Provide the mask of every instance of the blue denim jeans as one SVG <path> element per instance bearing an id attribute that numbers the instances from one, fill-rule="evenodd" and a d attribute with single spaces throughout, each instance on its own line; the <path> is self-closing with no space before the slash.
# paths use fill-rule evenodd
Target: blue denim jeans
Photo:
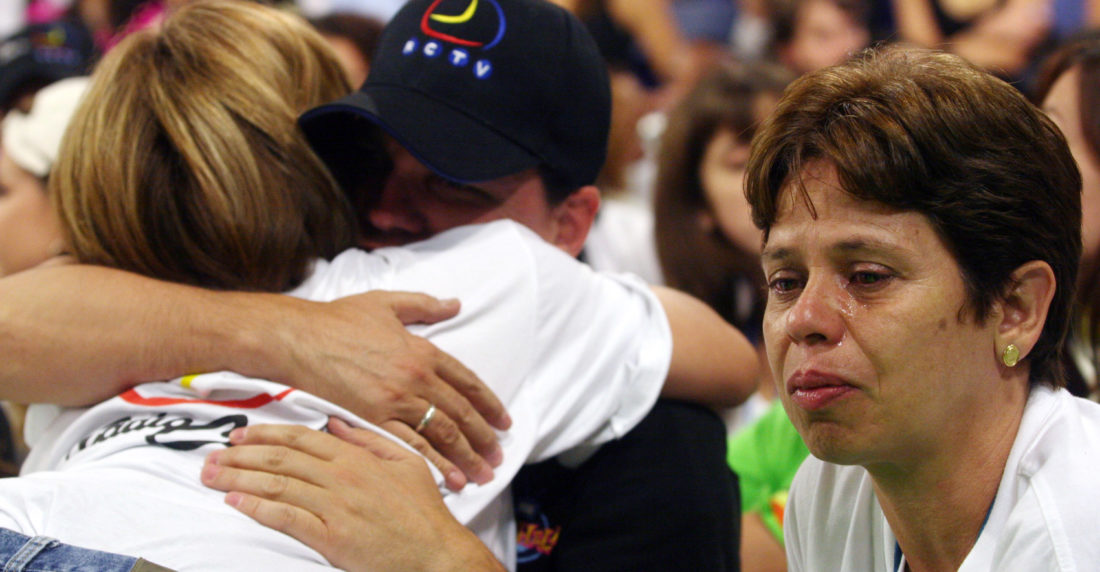
<path id="1" fill-rule="evenodd" d="M 0 528 L 0 572 L 150 572 L 168 570 L 142 559 L 68 545 L 54 539 L 43 536 L 30 537 L 10 530 Z"/>

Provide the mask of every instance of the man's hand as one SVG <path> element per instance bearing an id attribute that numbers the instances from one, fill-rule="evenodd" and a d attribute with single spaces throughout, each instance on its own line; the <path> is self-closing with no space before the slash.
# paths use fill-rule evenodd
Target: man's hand
<path id="1" fill-rule="evenodd" d="M 259 425 L 235 430 L 230 436 L 232 447 L 209 454 L 201 476 L 204 485 L 227 492 L 225 502 L 264 525 L 290 535 L 321 553 L 335 566 L 347 570 L 503 570 L 502 566 L 473 534 L 456 521 L 448 511 L 423 460 L 372 431 L 353 429 L 335 418 L 328 424 L 333 436 L 299 426 Z"/>
<path id="2" fill-rule="evenodd" d="M 423 294 L 374 291 L 325 303 L 295 301 L 293 312 L 273 315 L 269 324 L 279 343 L 261 343 L 260 359 L 276 363 L 275 380 L 309 392 L 337 404 L 396 435 L 427 457 L 445 476 L 449 489 L 460 490 L 469 479 L 482 484 L 492 478 L 492 469 L 503 460 L 493 427 L 506 430 L 512 422 L 498 399 L 473 372 L 423 338 L 408 333 L 404 324 L 437 322 L 456 316 L 460 304 L 454 300 L 441 301 Z M 433 404 L 437 409 L 420 433 L 415 430 Z"/>

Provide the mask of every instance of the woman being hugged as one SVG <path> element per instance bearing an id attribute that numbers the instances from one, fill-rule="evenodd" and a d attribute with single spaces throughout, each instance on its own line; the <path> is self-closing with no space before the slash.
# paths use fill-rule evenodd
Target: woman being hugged
<path id="1" fill-rule="evenodd" d="M 1092 532 L 1100 498 L 1090 480 L 1098 468 L 1094 452 L 1100 445 L 1100 406 L 1066 393 L 1060 355 L 1068 331 L 1080 246 L 1080 176 L 1064 139 L 1054 124 L 1011 86 L 951 56 L 931 51 L 873 51 L 850 63 L 806 76 L 793 84 L 755 140 L 746 180 L 754 221 L 766 232 L 762 260 L 769 289 L 763 327 L 768 353 L 784 407 L 812 453 L 792 485 L 785 521 L 786 549 L 791 570 L 1075 570 L 1100 561 Z"/>
<path id="2" fill-rule="evenodd" d="M 162 32 L 141 34 L 118 48 L 121 53 L 103 61 L 87 94 L 85 108 L 67 133 L 58 167 L 50 183 L 59 205 L 72 253 L 82 262 L 114 267 L 167 280 L 213 288 L 283 292 L 301 282 L 315 257 L 331 258 L 355 243 L 355 228 L 348 201 L 298 131 L 296 115 L 311 106 L 345 95 L 351 88 L 319 36 L 302 33 L 303 23 L 278 11 L 202 5 L 167 21 Z"/>

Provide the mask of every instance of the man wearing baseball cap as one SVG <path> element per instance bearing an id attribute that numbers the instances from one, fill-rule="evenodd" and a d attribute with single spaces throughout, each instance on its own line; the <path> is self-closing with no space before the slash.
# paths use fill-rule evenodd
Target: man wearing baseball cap
<path id="1" fill-rule="evenodd" d="M 384 30 L 368 81 L 355 94 L 304 113 L 299 122 L 311 143 L 349 193 L 360 214 L 363 245 L 369 248 L 413 242 L 462 224 L 505 218 L 515 219 L 574 256 L 580 254 L 600 203 L 594 182 L 605 158 L 610 119 L 610 96 L 606 68 L 596 46 L 582 25 L 570 13 L 542 0 L 411 0 Z M 724 569 L 737 567 L 737 500 L 734 477 L 723 465 L 724 427 L 712 413 L 686 404 L 663 403 L 637 428 L 620 442 L 607 445 L 577 468 L 577 458 L 555 460 L 526 468 L 514 482 L 520 570 L 614 569 Z M 378 149 L 385 149 L 390 160 L 377 162 Z"/>
<path id="2" fill-rule="evenodd" d="M 588 34 L 572 14 L 543 2 L 483 0 L 440 0 L 408 3 L 385 28 L 368 80 L 356 94 L 305 113 L 299 122 L 312 144 L 360 209 L 364 246 L 373 247 L 419 240 L 460 224 L 503 218 L 516 219 L 576 255 L 599 204 L 598 192 L 592 184 L 605 159 L 610 116 L 609 85 L 599 52 Z M 370 159 L 387 154 L 391 161 L 378 163 Z"/>

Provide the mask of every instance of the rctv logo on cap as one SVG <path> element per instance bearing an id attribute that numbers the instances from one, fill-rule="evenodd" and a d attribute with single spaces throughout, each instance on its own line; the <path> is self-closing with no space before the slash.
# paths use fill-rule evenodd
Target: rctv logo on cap
<path id="1" fill-rule="evenodd" d="M 490 50 L 500 43 L 506 31 L 506 18 L 497 0 L 461 0 L 457 1 L 435 0 L 424 13 L 420 22 L 420 31 L 430 38 L 421 43 L 418 37 L 407 40 L 402 51 L 405 56 L 419 53 L 430 59 L 445 55 L 448 62 L 455 67 L 471 67 L 476 78 L 485 79 L 492 75 L 492 63 L 486 59 L 472 60 L 471 50 L 482 52 Z M 453 44 L 449 51 L 445 44 Z M 446 2 L 447 6 L 441 7 Z"/>

